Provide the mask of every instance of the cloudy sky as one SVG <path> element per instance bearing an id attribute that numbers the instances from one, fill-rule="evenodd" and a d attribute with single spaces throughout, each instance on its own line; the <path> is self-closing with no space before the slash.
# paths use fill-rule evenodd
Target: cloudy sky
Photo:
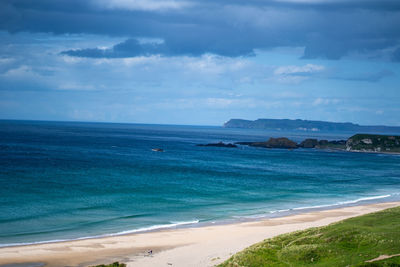
<path id="1" fill-rule="evenodd" d="M 66 120 L 209 125 L 219 125 L 231 118 L 255 119 L 260 118 L 279 118 L 324 120 L 365 124 L 400 125 L 400 1 L 396 0 L 86 0 L 1 0 L 0 5 L 0 119 Z"/>

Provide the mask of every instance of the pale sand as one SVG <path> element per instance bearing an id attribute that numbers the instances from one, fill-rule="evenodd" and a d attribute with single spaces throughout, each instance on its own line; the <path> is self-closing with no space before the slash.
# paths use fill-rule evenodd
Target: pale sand
<path id="1" fill-rule="evenodd" d="M 212 266 L 222 262 L 234 254 L 253 244 L 277 235 L 311 227 L 322 226 L 348 218 L 393 207 L 400 206 L 400 202 L 392 202 L 342 208 L 331 210 L 310 212 L 302 214 L 253 222 L 249 222 L 232 224 L 168 230 L 120 236 L 55 243 L 13 247 L 0 248 L 0 264 L 35 262 L 43 262 L 50 266 L 86 266 L 92 264 L 109 263 L 116 261 L 124 262 L 131 266 L 138 266 L 142 267 L 151 266 L 180 266 L 184 267 L 197 266 Z M 147 255 L 147 251 L 153 249 L 153 255 Z"/>

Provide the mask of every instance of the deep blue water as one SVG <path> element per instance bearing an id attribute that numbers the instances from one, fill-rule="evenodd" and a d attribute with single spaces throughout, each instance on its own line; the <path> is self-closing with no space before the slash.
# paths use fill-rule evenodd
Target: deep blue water
<path id="1" fill-rule="evenodd" d="M 237 149 L 195 146 L 195 144 L 223 141 L 228 142 L 265 140 L 272 136 L 286 136 L 298 142 L 310 136 L 329 139 L 346 139 L 351 133 L 335 133 L 269 132 L 257 130 L 227 129 L 218 127 L 173 126 L 125 124 L 44 122 L 0 121 L 0 245 L 76 238 L 157 228 L 161 225 L 168 226 L 193 222 L 208 223 L 235 220 L 248 217 L 267 216 L 281 210 L 314 206 L 355 203 L 360 199 L 379 197 L 375 200 L 399 199 L 400 187 L 400 156 L 392 155 L 324 151 L 309 149 L 288 150 L 241 147 Z M 151 151 L 157 147 L 165 149 L 163 153 Z"/>

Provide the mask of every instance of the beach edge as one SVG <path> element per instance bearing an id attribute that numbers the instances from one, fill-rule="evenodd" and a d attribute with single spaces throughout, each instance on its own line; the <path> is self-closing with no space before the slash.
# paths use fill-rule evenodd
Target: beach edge
<path id="1" fill-rule="evenodd" d="M 400 201 L 394 202 L 384 202 L 337 208 L 325 210 L 311 211 L 282 217 L 261 219 L 256 221 L 239 222 L 230 224 L 211 225 L 200 227 L 158 230 L 160 231 L 69 241 L 9 247 L 0 248 L 0 265 L 9 264 L 35 263 L 44 266 L 86 266 L 103 263 L 110 263 L 117 260 L 125 263 L 129 266 L 213 266 L 226 260 L 232 255 L 257 242 L 282 234 L 314 227 L 323 226 L 349 218 L 383 210 L 389 208 L 400 206 Z"/>

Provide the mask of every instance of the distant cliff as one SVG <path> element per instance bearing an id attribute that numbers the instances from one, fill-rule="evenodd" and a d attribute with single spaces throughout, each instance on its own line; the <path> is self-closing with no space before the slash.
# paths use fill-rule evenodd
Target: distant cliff
<path id="1" fill-rule="evenodd" d="M 369 134 L 356 134 L 348 139 L 346 143 L 346 150 L 350 151 L 369 152 L 377 152 L 400 153 L 400 136 L 375 135 Z"/>
<path id="2" fill-rule="evenodd" d="M 335 131 L 358 132 L 372 133 L 373 132 L 400 132 L 400 127 L 390 126 L 364 126 L 352 123 L 343 123 L 320 121 L 301 120 L 277 119 L 258 119 L 254 121 L 249 120 L 237 119 L 232 119 L 224 124 L 224 127 L 229 128 L 240 128 L 257 129 L 280 130 L 314 131 Z"/>

